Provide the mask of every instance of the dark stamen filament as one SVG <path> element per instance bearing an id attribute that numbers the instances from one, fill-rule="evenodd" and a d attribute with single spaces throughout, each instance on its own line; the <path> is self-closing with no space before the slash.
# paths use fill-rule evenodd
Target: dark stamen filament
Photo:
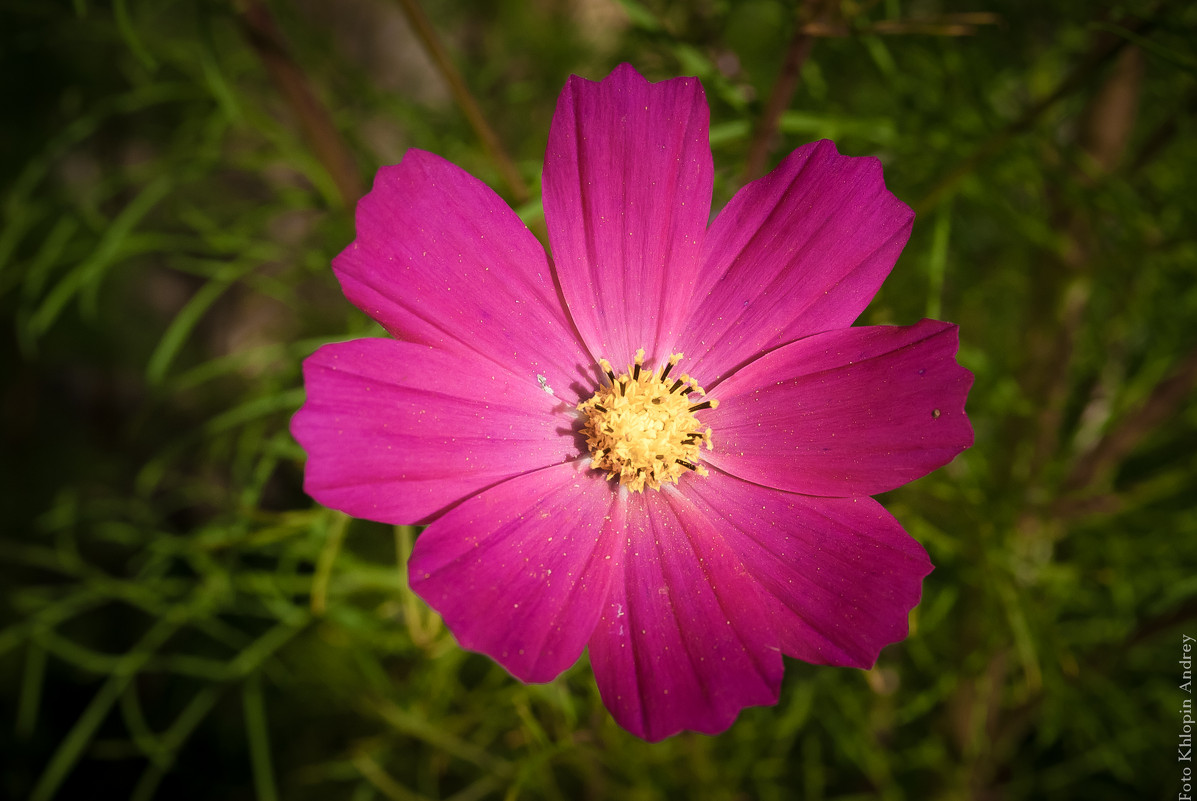
<path id="1" fill-rule="evenodd" d="M 610 382 L 576 407 L 586 416 L 582 432 L 593 455 L 592 468 L 602 470 L 633 492 L 660 489 L 664 484 L 692 481 L 683 477 L 687 471 L 702 477 L 710 474 L 701 459 L 702 451 L 711 449 L 711 433 L 692 412 L 721 408 L 718 400 L 703 401 L 705 393 L 694 377 L 673 369 L 682 357 L 681 353 L 671 354 L 667 360 L 645 366 L 645 349 L 636 351 L 634 360 L 618 373 L 606 358 L 598 359 L 596 378 L 605 375 Z"/>

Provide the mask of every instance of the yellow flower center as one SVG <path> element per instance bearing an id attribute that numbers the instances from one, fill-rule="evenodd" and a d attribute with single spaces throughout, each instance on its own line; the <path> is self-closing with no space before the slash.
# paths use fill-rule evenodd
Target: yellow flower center
<path id="1" fill-rule="evenodd" d="M 679 476 L 688 471 L 707 476 L 709 471 L 698 462 L 702 447 L 712 448 L 711 428 L 702 429 L 697 412 L 718 406 L 717 399 L 692 403 L 689 396 L 696 393 L 705 397 L 705 391 L 688 374 L 669 381 L 669 374 L 683 356 L 679 353 L 671 355 L 667 365 L 656 370 L 643 370 L 644 350 L 639 349 L 631 369 L 617 377 L 606 358 L 598 363 L 612 382 L 576 407 L 584 416 L 583 433 L 592 454 L 592 467 L 604 470 L 634 493 L 647 487 L 656 490 L 665 482 L 677 483 Z"/>

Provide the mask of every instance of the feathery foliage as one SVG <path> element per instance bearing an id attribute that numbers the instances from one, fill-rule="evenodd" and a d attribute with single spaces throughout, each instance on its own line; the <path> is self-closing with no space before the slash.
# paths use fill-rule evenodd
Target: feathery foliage
<path id="1" fill-rule="evenodd" d="M 0 11 L 0 216 L 0 529 L 0 752 L 5 754 L 0 796 L 38 801 L 84 797 L 199 799 L 902 799 L 1107 799 L 1169 796 L 1181 788 L 1182 635 L 1197 636 L 1197 403 L 1197 37 L 1197 9 L 1185 3 L 993 0 L 964 15 L 941 1 L 575 0 L 468 2 L 264 0 L 7 0 Z M 969 406 L 977 444 L 947 468 L 882 499 L 936 562 L 908 638 L 866 672 L 789 664 L 779 706 L 748 710 L 719 738 L 687 734 L 650 746 L 621 731 L 605 713 L 588 671 L 576 668 L 548 685 L 522 686 L 486 658 L 464 652 L 405 584 L 404 561 L 417 530 L 360 522 L 314 506 L 301 491 L 303 454 L 286 430 L 302 398 L 299 361 L 321 343 L 378 331 L 340 296 L 328 261 L 353 238 L 352 207 L 375 169 L 416 146 L 442 154 L 493 185 L 537 231 L 540 162 L 556 95 L 570 71 L 598 79 L 624 59 L 652 78 L 699 75 L 711 101 L 718 209 L 743 182 L 803 142 L 831 136 L 845 154 L 881 156 L 889 188 L 919 212 L 912 242 L 862 323 L 910 323 L 925 314 L 961 324 L 961 362 L 977 375 Z M 444 68 L 426 54 L 434 36 L 481 112 L 475 120 Z M 407 18 L 429 15 L 423 40 Z"/>

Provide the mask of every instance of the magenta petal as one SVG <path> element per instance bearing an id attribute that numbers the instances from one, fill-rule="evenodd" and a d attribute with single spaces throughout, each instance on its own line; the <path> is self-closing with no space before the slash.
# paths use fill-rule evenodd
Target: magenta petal
<path id="1" fill-rule="evenodd" d="M 667 357 L 680 328 L 693 287 L 712 196 L 713 168 L 708 132 L 709 112 L 701 84 L 690 77 L 651 84 L 625 63 L 598 84 L 572 76 L 561 94 L 550 131 L 543 175 L 544 208 L 555 264 L 569 310 L 593 356 L 609 358 L 616 366 L 630 363 L 637 348 L 646 348 L 650 362 Z"/>
<path id="2" fill-rule="evenodd" d="M 590 644 L 590 658 L 604 703 L 621 725 L 640 737 L 654 742 L 684 729 L 716 734 L 729 726 L 744 706 L 776 703 L 783 669 L 776 635 L 769 623 L 767 609 L 740 559 L 722 535 L 720 525 L 695 510 L 682 494 L 671 488 L 626 496 L 626 544 L 618 555 L 608 600 Z"/>
<path id="3" fill-rule="evenodd" d="M 512 479 L 466 501 L 429 526 L 417 539 L 408 568 L 412 589 L 438 611 L 463 647 L 487 654 L 524 682 L 549 682 L 577 660 L 597 622 L 609 586 L 614 552 L 623 539 L 611 522 L 617 492 L 600 476 L 576 463 L 559 465 Z"/>
<path id="4" fill-rule="evenodd" d="M 779 489 L 821 496 L 873 495 L 903 485 L 945 464 L 973 443 L 973 433 L 964 409 L 973 374 L 956 364 L 957 326 L 927 319 L 910 327 L 855 327 L 815 335 L 770 352 L 736 372 L 711 392 L 721 404 L 702 418 L 713 429 L 715 450 L 705 455 L 707 462 L 737 477 Z"/>
<path id="5" fill-rule="evenodd" d="M 798 148 L 768 175 L 744 187 L 718 215 L 705 239 L 702 277 L 707 283 L 697 289 L 693 312 L 677 348 L 701 362 L 703 382 L 712 383 L 758 353 L 814 333 L 850 326 L 871 300 L 894 265 L 910 234 L 914 213 L 886 189 L 877 159 L 840 156 L 832 142 L 824 140 Z"/>
<path id="6" fill-rule="evenodd" d="M 348 298 L 398 338 L 454 351 L 479 354 L 517 373 L 543 376 L 569 402 L 579 401 L 570 385 L 589 381 L 592 360 L 579 343 L 556 290 L 543 248 L 506 204 L 484 184 L 443 158 L 412 148 L 399 165 L 380 168 L 372 191 L 359 202 L 356 213 L 357 239 L 334 259 L 333 266 Z"/>
<path id="7" fill-rule="evenodd" d="M 305 490 L 320 503 L 355 516 L 395 524 L 410 524 L 428 519 L 444 508 L 501 480 L 576 457 L 578 449 L 569 433 L 572 418 L 564 413 L 566 406 L 545 392 L 534 378 L 517 378 L 476 354 L 451 354 L 428 346 L 385 339 L 365 339 L 323 346 L 303 364 L 308 399 L 292 420 L 292 433 L 309 455 L 305 470 Z"/>
<path id="8" fill-rule="evenodd" d="M 810 663 L 871 668 L 883 646 L 904 639 L 908 631 L 908 613 L 921 599 L 922 580 L 933 568 L 925 551 L 880 504 L 870 498 L 816 498 L 764 488 L 714 471 L 707 480 L 691 481 L 687 491 L 699 513 L 720 522 L 725 536 L 757 583 L 784 652 Z"/>

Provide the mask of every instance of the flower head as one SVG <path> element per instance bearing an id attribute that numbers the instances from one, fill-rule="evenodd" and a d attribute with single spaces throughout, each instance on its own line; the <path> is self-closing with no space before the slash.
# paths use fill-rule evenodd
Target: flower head
<path id="1" fill-rule="evenodd" d="M 746 706 L 777 702 L 784 654 L 821 664 L 869 667 L 885 645 L 902 639 L 931 563 L 924 551 L 872 497 L 940 468 L 973 441 L 964 406 L 972 376 L 955 362 L 957 327 L 930 319 L 908 327 L 850 327 L 886 278 L 909 235 L 914 213 L 886 190 L 876 159 L 844 157 L 826 140 L 797 149 L 767 176 L 744 187 L 708 227 L 713 173 L 705 95 L 695 78 L 650 83 L 625 64 L 599 83 L 572 77 L 559 98 L 544 163 L 544 206 L 553 260 L 510 209 L 485 185 L 436 155 L 411 149 L 399 165 L 383 168 L 357 210 L 357 239 L 332 264 L 348 298 L 395 337 L 324 345 L 304 363 L 308 397 L 291 428 L 309 454 L 304 487 L 317 501 L 352 515 L 397 524 L 427 523 L 410 559 L 411 587 L 441 614 L 463 647 L 487 654 L 524 682 L 551 681 L 587 649 L 604 702 L 622 727 L 653 741 L 685 729 L 718 733 Z"/>

